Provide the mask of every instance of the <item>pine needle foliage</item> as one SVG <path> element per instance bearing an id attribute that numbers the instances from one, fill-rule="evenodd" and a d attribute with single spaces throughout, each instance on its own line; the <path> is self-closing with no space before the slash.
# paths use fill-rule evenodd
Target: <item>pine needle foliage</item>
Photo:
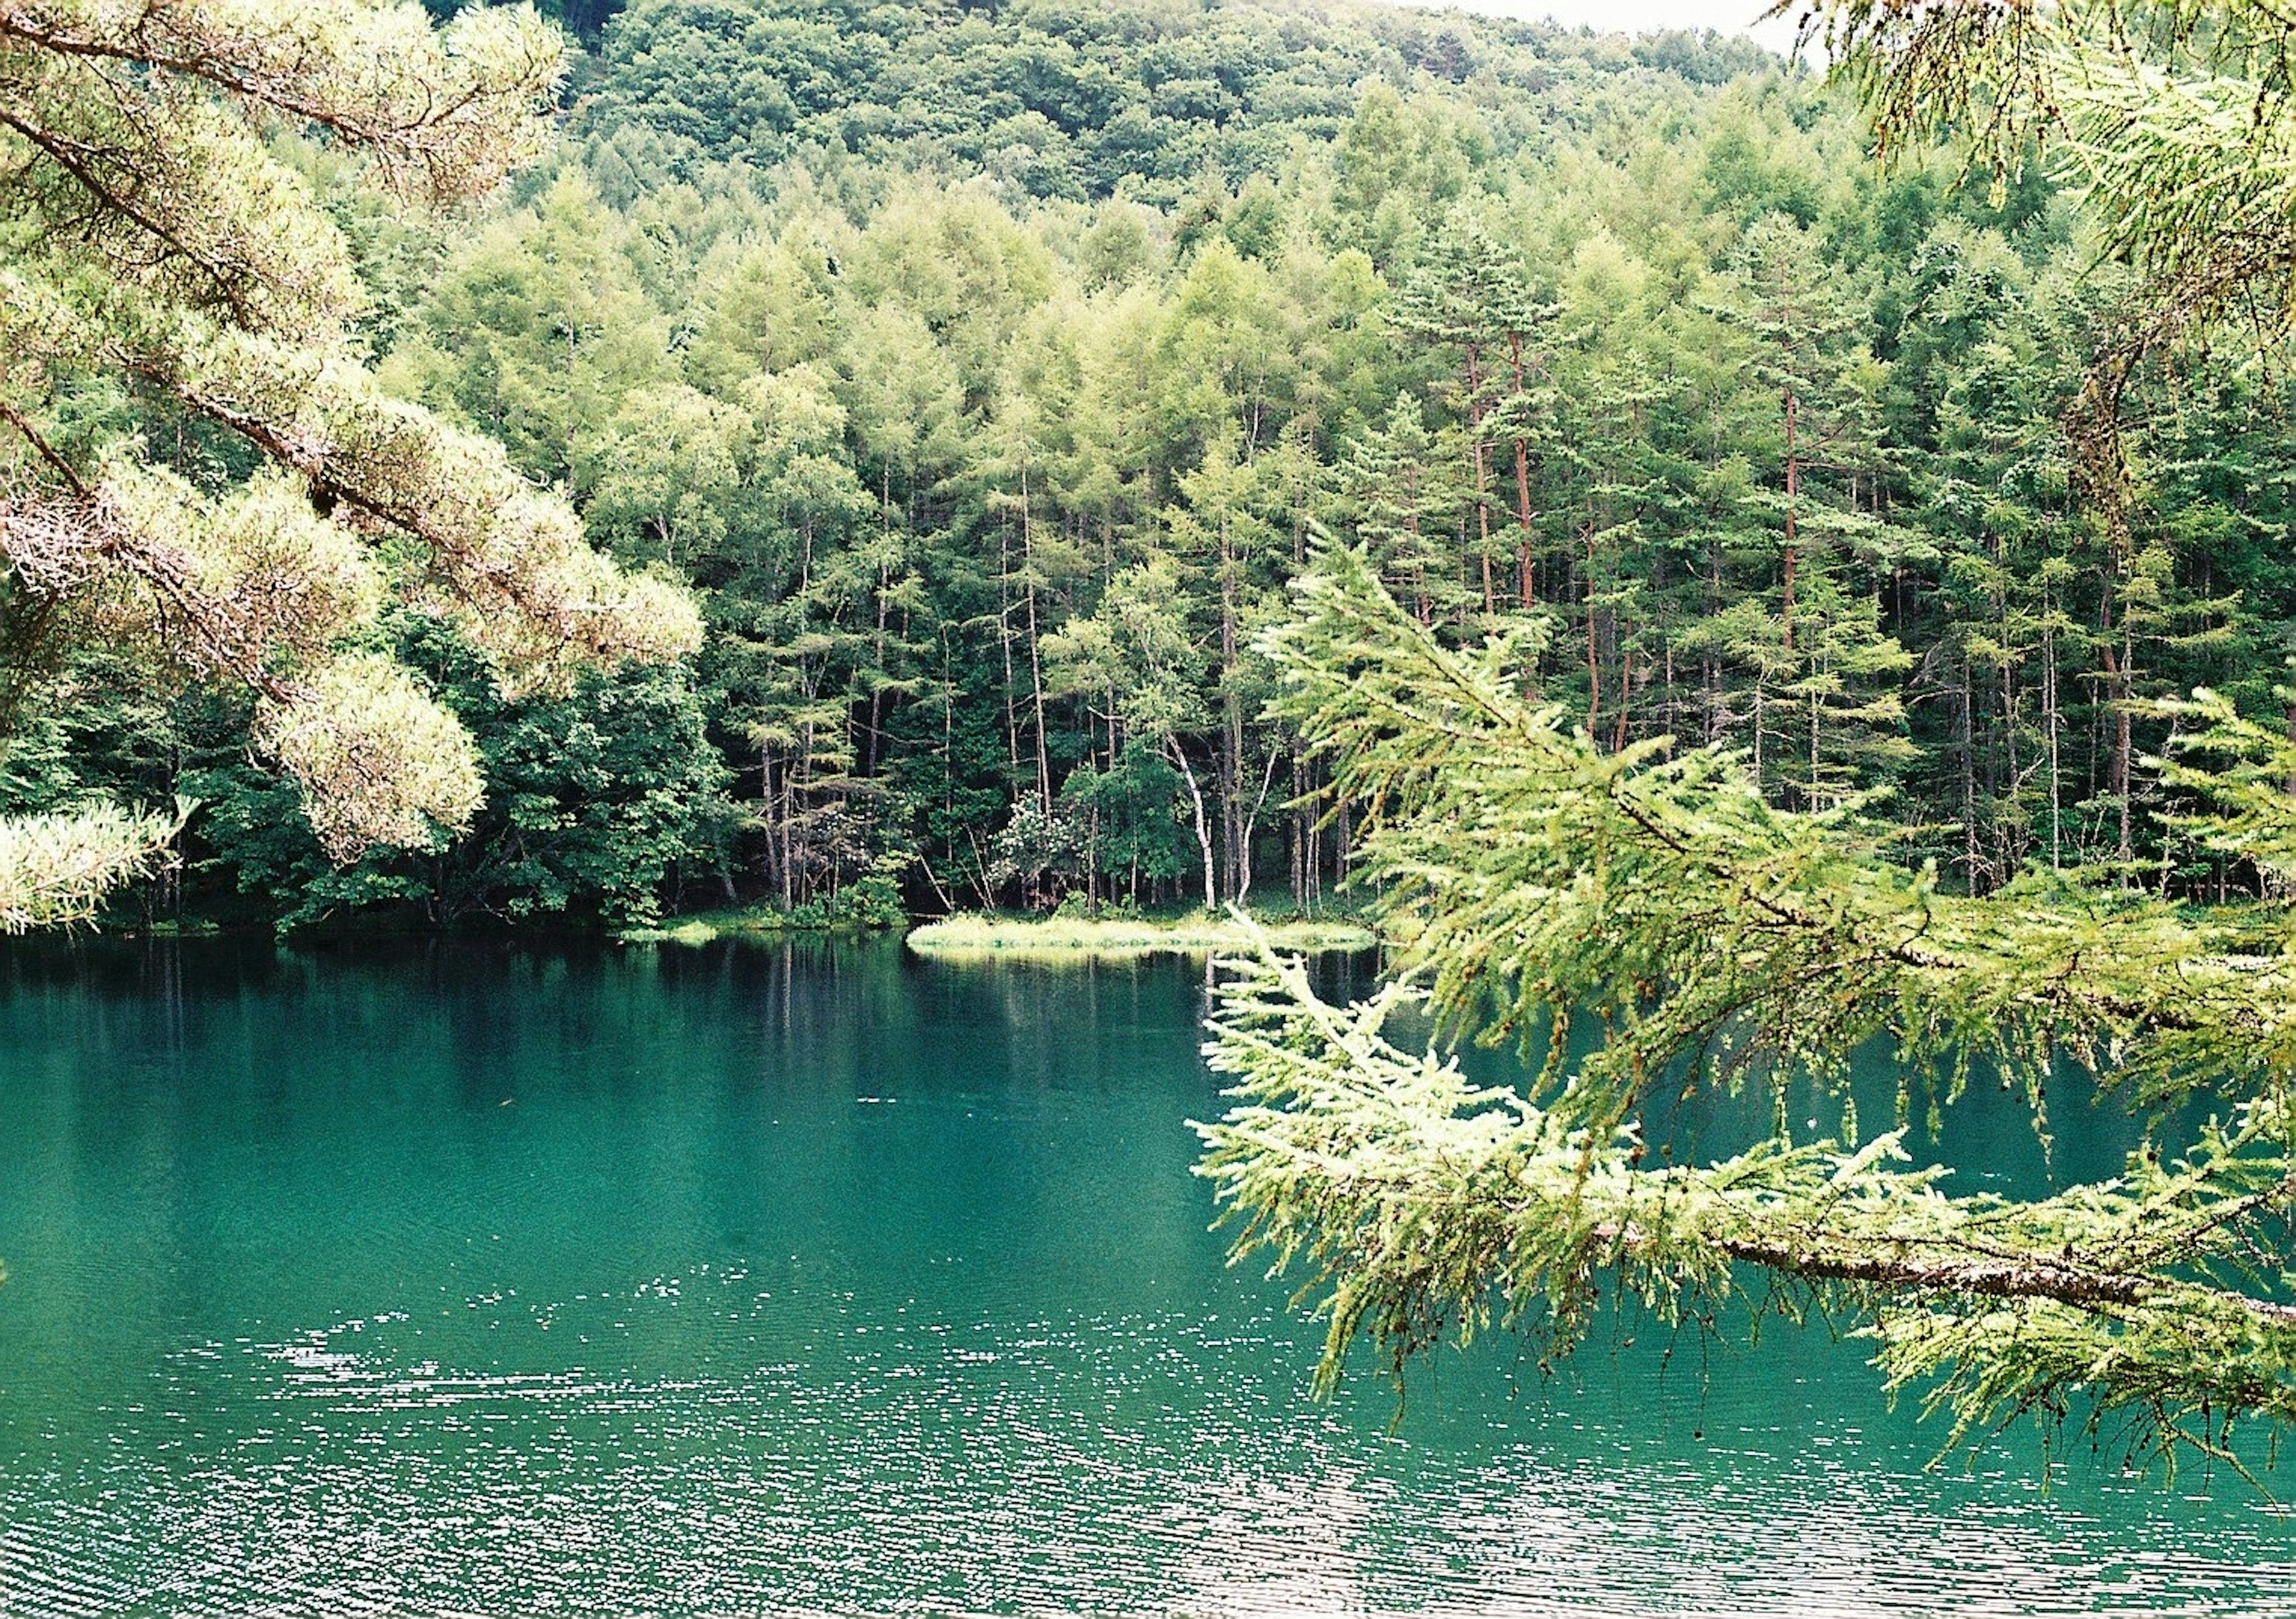
<path id="1" fill-rule="evenodd" d="M 481 197 L 549 142 L 565 42 L 528 7 L 473 10 L 437 29 L 420 5 L 346 0 L 0 0 L 0 731 L 55 691 L 42 679 L 75 653 L 103 650 L 145 668 L 155 688 L 200 680 L 250 688 L 258 702 L 257 740 L 298 786 L 324 846 L 345 861 L 378 841 L 422 848 L 468 824 L 481 791 L 470 736 L 405 669 L 371 648 L 378 611 L 394 595 L 455 622 L 496 662 L 505 691 L 565 686 L 581 666 L 683 655 L 699 644 L 700 618 L 682 589 L 620 569 L 588 544 L 569 501 L 520 477 L 499 446 L 386 394 L 365 368 L 354 323 L 369 308 L 347 238 L 277 137 L 299 130 L 356 165 L 387 206 L 453 207 Z M 92 896 L 151 855 L 168 819 L 97 810 L 82 822 L 8 823 L 0 852 L 0 932 L 83 915 Z M 72 406 L 92 390 L 116 390 L 233 446 L 208 469 L 169 466 L 132 429 L 86 430 Z"/>
<path id="2" fill-rule="evenodd" d="M 1563 709 L 1525 695 L 1521 642 L 1452 648 L 1390 599 L 1361 555 L 1333 549 L 1302 584 L 1300 617 L 1264 640 L 1291 716 L 1370 822 L 1362 853 L 1402 945 L 1394 987 L 1348 1009 L 1317 1000 L 1300 969 L 1263 950 L 1223 990 L 1207 1053 L 1238 1085 L 1234 1110 L 1206 1127 L 1203 1169 L 1241 1226 L 1236 1254 L 1299 1269 L 1331 1321 L 1321 1378 L 1330 1387 L 1359 1337 L 1393 1375 L 1434 1343 L 1500 1325 L 1528 1332 L 1545 1363 L 1580 1342 L 1606 1288 L 1674 1322 L 1707 1321 L 1730 1299 L 1851 1317 L 1875 1337 L 1883 1378 L 1951 1414 L 1955 1442 L 2021 1415 L 2134 1418 L 2141 1451 L 2172 1460 L 2185 1446 L 2226 1458 L 2238 1423 L 2296 1417 L 2296 1321 L 2284 1235 L 2296 1183 L 2289 1152 L 2289 1079 L 2296 1071 L 2296 928 L 2280 904 L 2196 911 L 2075 873 L 2035 876 L 1981 898 L 1941 892 L 1933 868 L 1908 866 L 1866 803 L 1795 813 L 1766 803 L 1738 754 L 1653 741 L 1606 754 Z M 2032 1199 L 1953 1192 L 1945 1171 L 1910 1156 L 1973 1076 L 2021 1089 L 2046 1133 L 2048 1080 L 2070 1064 L 2150 1121 L 2203 1097 L 2215 1114 L 2185 1145 L 2154 1127 L 2117 1177 Z M 1770 1138 L 1719 1163 L 1673 1163 L 1655 1124 L 1669 1094 L 1754 1086 L 1774 1099 Z M 2194 835 L 2258 844 L 2296 830 L 2296 806 L 2241 792 L 2242 774 L 2208 769 L 2203 746 L 2176 766 L 2198 799 L 2221 783 L 2235 801 L 2193 815 Z M 1898 1067 L 1896 1116 L 1866 1134 L 1848 1098 L 1851 1054 L 1881 1045 Z M 1529 1058 L 1519 1087 L 1476 1087 L 1439 1051 L 1463 1038 L 1514 1045 Z M 1786 1099 L 1813 1083 L 1842 1099 L 1839 1129 L 1796 1134 Z M 1437 1043 L 1406 1051 L 1383 1032 L 1398 1005 L 1416 1002 L 1432 1017 Z M 2257 741 L 2226 724 L 2207 746 L 2249 759 Z"/>
<path id="3" fill-rule="evenodd" d="M 71 813 L 0 817 L 0 935 L 91 920 L 101 900 L 114 887 L 148 873 L 161 861 L 165 846 L 176 830 L 177 819 L 98 803 Z"/>
<path id="4" fill-rule="evenodd" d="M 2276 357 L 2296 328 L 2296 12 L 2276 0 L 1780 0 L 1768 14 L 1796 19 L 1803 41 L 1821 43 L 1870 113 L 1876 153 L 1885 159 L 1942 136 L 1959 140 L 1972 171 L 1989 172 L 1996 199 L 2029 163 L 2042 162 L 2097 231 L 2102 257 L 2124 261 L 2138 277 L 2066 423 L 2083 495 L 2110 528 L 2126 530 L 2130 472 L 2124 441 L 2124 396 L 2142 366 L 2212 348 Z"/>

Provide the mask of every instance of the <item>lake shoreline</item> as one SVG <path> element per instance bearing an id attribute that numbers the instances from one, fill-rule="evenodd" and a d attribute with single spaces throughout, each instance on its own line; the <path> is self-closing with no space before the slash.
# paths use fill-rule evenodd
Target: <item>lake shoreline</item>
<path id="1" fill-rule="evenodd" d="M 1250 931 L 1228 916 L 1202 911 L 1073 916 L 972 911 L 890 922 L 792 913 L 769 903 L 671 914 L 650 924 L 623 925 L 554 917 L 509 921 L 496 918 L 474 919 L 457 925 L 383 925 L 371 918 L 348 923 L 338 918 L 285 936 L 285 941 L 316 945 L 372 938 L 587 936 L 627 945 L 680 944 L 695 948 L 728 938 L 777 940 L 807 937 L 899 936 L 915 953 L 936 959 L 1040 957 L 1064 960 L 1248 952 L 1253 947 Z M 1306 954 L 1355 953 L 1379 948 L 1382 936 L 1362 917 L 1268 913 L 1250 919 L 1270 944 L 1282 951 Z M 154 940 L 280 936 L 260 923 L 197 917 L 115 925 L 102 931 L 114 937 Z"/>

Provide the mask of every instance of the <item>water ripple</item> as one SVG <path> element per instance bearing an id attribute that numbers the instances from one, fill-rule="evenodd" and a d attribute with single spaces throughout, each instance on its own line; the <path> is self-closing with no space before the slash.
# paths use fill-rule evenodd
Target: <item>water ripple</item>
<path id="1" fill-rule="evenodd" d="M 160 1012 L 135 972 L 56 972 L 41 992 L 0 995 L 0 1112 L 12 1124 L 0 1219 L 0 1615 L 433 1615 L 939 1613 L 1849 1615 L 2296 1613 L 2287 1522 L 2230 1480 L 2169 1492 L 2079 1451 L 2042 1489 L 2046 1459 L 2020 1441 L 1931 1470 L 1935 1433 L 1882 1403 L 1857 1345 L 1780 1331 L 1756 1355 L 1617 1329 L 1548 1380 L 1497 1344 L 1438 1360 L 1390 1437 L 1392 1396 L 1374 1384 L 1318 1406 L 1303 1386 L 1318 1339 L 1274 1284 L 1226 1270 L 1183 1123 L 1217 1104 L 1193 1050 L 1201 982 L 1181 969 L 1091 975 L 930 971 L 887 955 L 489 956 L 450 964 L 344 952 L 319 970 L 189 953 Z"/>

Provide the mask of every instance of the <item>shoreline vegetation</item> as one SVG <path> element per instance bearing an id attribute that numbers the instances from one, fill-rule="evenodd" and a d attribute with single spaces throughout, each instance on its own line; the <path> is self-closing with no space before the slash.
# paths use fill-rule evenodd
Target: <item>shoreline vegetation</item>
<path id="1" fill-rule="evenodd" d="M 728 936 L 858 931 L 867 930 L 865 924 L 849 922 L 830 923 L 816 919 L 795 916 L 775 906 L 750 906 L 665 918 L 658 923 L 611 928 L 611 937 L 622 944 L 675 944 L 698 947 Z"/>
<path id="2" fill-rule="evenodd" d="M 1197 910 L 1177 915 L 1025 916 L 976 912 L 962 913 L 918 926 L 906 936 L 907 948 L 935 960 L 1130 957 L 1155 953 L 1208 953 L 1253 949 L 1252 935 L 1234 920 Z M 1349 917 L 1254 919 L 1267 943 L 1277 949 L 1311 953 L 1353 952 L 1377 948 L 1381 939 L 1365 921 Z"/>
<path id="3" fill-rule="evenodd" d="M 1158 953 L 1199 954 L 1253 949 L 1250 933 L 1231 918 L 1192 910 L 1168 913 L 1112 912 L 1102 915 L 962 912 L 907 927 L 903 943 L 917 953 L 935 960 L 1128 958 Z M 849 919 L 826 920 L 762 905 L 671 917 L 655 925 L 614 929 L 611 936 L 624 944 L 702 945 L 730 936 L 893 931 L 893 927 Z M 1349 916 L 1306 917 L 1273 912 L 1252 920 L 1271 946 L 1304 953 L 1350 953 L 1377 948 L 1382 938 L 1364 919 Z"/>
<path id="4" fill-rule="evenodd" d="M 726 938 L 873 935 L 897 936 L 919 954 L 938 960 L 1128 958 L 1156 953 L 1252 953 L 1255 942 L 1245 928 L 1230 918 L 1195 908 L 1141 912 L 1111 909 L 1101 914 L 966 912 L 923 920 L 881 912 L 824 914 L 823 908 L 756 904 L 676 915 L 642 925 L 572 929 L 597 933 L 623 944 L 678 944 L 696 948 Z M 1367 917 L 1346 914 L 1309 917 L 1275 908 L 1251 916 L 1251 923 L 1271 946 L 1288 953 L 1314 954 L 1367 952 L 1387 942 Z M 160 920 L 120 934 L 148 938 L 203 938 L 261 930 L 250 924 L 232 925 L 204 917 Z M 353 928 L 336 930 L 332 937 L 392 930 Z"/>

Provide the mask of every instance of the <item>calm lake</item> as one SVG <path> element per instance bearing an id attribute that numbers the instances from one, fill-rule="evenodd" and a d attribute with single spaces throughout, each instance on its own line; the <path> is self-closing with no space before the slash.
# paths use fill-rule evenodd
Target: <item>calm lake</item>
<path id="1" fill-rule="evenodd" d="M 1888 1407 L 1857 1343 L 1774 1326 L 1758 1352 L 1621 1321 L 1550 1378 L 1499 1341 L 1438 1358 L 1391 1435 L 1392 1393 L 1369 1378 L 1331 1406 L 1306 1394 L 1319 1334 L 1257 1272 L 1229 1271 L 1185 1122 L 1222 1107 L 1197 1056 L 1203 969 L 1179 961 L 1062 969 L 926 963 L 890 944 L 632 948 L 421 942 L 279 951 L 264 942 L 97 943 L 0 951 L 0 1613 L 754 1614 L 762 1611 L 1408 1611 L 1550 1614 L 2251 1613 L 2296 1608 L 2296 1524 L 2236 1479 L 2187 1468 L 2171 1487 L 2122 1476 L 2118 1451 L 2069 1436 L 2054 1480 L 2028 1435 L 1928 1470 L 1946 1430 Z M 2013 1105 L 1978 1097 L 1945 1145 L 1970 1175 L 2034 1173 L 2038 1153 Z M 2101 1116 L 2063 1109 L 2059 1162 L 2086 1171 L 2115 1162 L 2124 1138 Z"/>

